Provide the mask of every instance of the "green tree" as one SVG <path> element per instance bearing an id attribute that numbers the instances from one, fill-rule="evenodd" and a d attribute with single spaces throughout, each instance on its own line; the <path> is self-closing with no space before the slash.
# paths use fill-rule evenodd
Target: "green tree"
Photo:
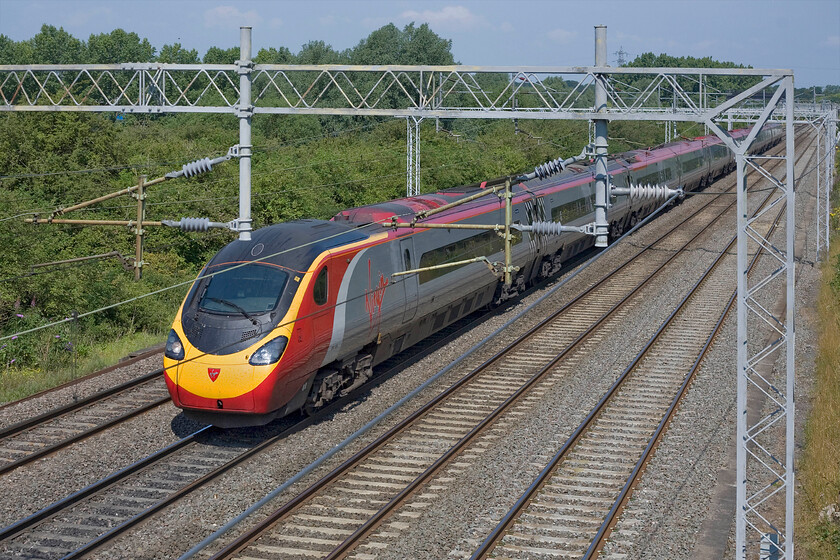
<path id="1" fill-rule="evenodd" d="M 433 32 L 426 23 L 416 28 L 413 22 L 400 30 L 392 22 L 374 31 L 359 43 L 348 53 L 350 63 L 366 65 L 447 65 L 455 64 L 451 49 L 451 40 L 442 38 Z M 383 91 L 391 82 L 385 81 L 377 86 L 377 90 L 372 97 L 376 98 L 384 92 L 384 97 L 379 103 L 379 107 L 392 108 L 405 105 L 405 95 L 400 89 L 392 86 L 387 92 Z M 359 77 L 360 90 L 366 92 L 375 86 L 376 78 L 372 76 L 364 78 Z"/>
<path id="2" fill-rule="evenodd" d="M 425 23 L 416 28 L 413 22 L 400 31 L 392 22 L 374 31 L 353 48 L 350 54 L 350 61 L 354 64 L 375 64 L 380 65 L 393 64 L 416 65 L 451 65 L 455 63 L 451 51 L 452 41 L 439 36 Z"/>
<path id="3" fill-rule="evenodd" d="M 651 52 L 646 52 L 630 62 L 625 66 L 638 68 L 653 67 L 706 68 L 752 68 L 748 66 L 728 61 L 718 61 L 710 57 L 697 58 L 689 56 L 677 57 L 665 54 L 655 55 Z M 704 83 L 710 91 L 716 91 L 726 94 L 742 91 L 754 85 L 760 81 L 760 77 L 752 76 L 707 76 Z M 699 92 L 699 83 L 694 79 L 686 77 L 679 77 L 678 81 L 683 89 L 690 92 Z M 642 77 L 628 77 L 627 81 L 636 87 L 643 86 L 652 78 Z"/>
<path id="4" fill-rule="evenodd" d="M 449 65 L 456 64 L 451 52 L 452 40 L 442 38 L 432 31 L 426 22 L 417 28 L 412 22 L 403 29 L 404 45 L 400 63 L 407 64 Z"/>
<path id="5" fill-rule="evenodd" d="M 32 49 L 33 63 L 44 64 L 70 64 L 83 62 L 85 55 L 85 47 L 84 43 L 60 28 L 44 24 L 39 32 L 30 41 Z"/>
<path id="6" fill-rule="evenodd" d="M 308 115 L 280 115 L 268 114 L 252 121 L 256 132 L 265 138 L 284 142 L 288 142 L 300 138 L 321 135 L 320 119 L 316 116 Z M 254 59 L 257 64 L 293 64 L 297 62 L 297 57 L 287 48 L 282 46 L 277 48 L 273 47 L 260 49 Z M 278 105 L 282 104 L 282 98 L 276 91 L 275 86 L 280 88 L 288 97 L 295 94 L 282 79 L 276 80 L 274 85 L 268 84 L 268 76 L 262 75 L 255 78 L 254 89 L 260 91 L 265 88 L 264 98 L 268 102 Z"/>
<path id="7" fill-rule="evenodd" d="M 0 64 L 26 64 L 34 62 L 34 52 L 30 41 L 25 41 L 17 42 L 5 35 L 0 34 Z"/>
<path id="8" fill-rule="evenodd" d="M 349 62 L 346 53 L 341 53 L 335 50 L 332 46 L 327 44 L 322 40 L 313 40 L 304 44 L 296 57 L 295 63 L 300 64 L 340 64 Z"/>
<path id="9" fill-rule="evenodd" d="M 167 44 L 162 47 L 160 53 L 157 58 L 157 61 L 163 63 L 190 64 L 194 64 L 199 63 L 198 51 L 194 49 L 184 49 L 180 43 L 175 43 L 171 45 Z"/>
<path id="10" fill-rule="evenodd" d="M 149 62 L 154 60 L 155 50 L 146 38 L 141 39 L 135 32 L 128 33 L 122 29 L 116 29 L 109 33 L 103 33 L 96 35 L 91 35 L 87 43 L 86 63 L 101 64 L 135 62 Z"/>
<path id="11" fill-rule="evenodd" d="M 291 64 L 295 61 L 295 56 L 288 48 L 284 47 L 276 48 L 272 47 L 267 49 L 264 48 L 260 50 L 254 59 L 256 63 L 263 64 Z"/>
<path id="12" fill-rule="evenodd" d="M 393 24 L 391 23 L 374 31 L 366 38 L 361 40 L 351 53 L 350 58 L 353 64 L 379 65 L 400 64 L 403 47 L 402 32 Z"/>
<path id="13" fill-rule="evenodd" d="M 203 58 L 202 62 L 206 64 L 232 64 L 239 59 L 240 53 L 240 47 L 233 47 L 226 49 L 222 49 L 214 46 L 209 48 Z"/>

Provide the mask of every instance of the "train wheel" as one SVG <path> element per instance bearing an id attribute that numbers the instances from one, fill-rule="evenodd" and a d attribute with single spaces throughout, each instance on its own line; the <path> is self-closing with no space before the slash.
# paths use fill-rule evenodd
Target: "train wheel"
<path id="1" fill-rule="evenodd" d="M 311 416 L 324 406 L 335 397 L 340 389 L 342 381 L 342 377 L 337 370 L 328 368 L 318 372 L 303 407 L 303 412 L 307 415 Z"/>
<path id="2" fill-rule="evenodd" d="M 609 227 L 609 233 L 610 241 L 614 241 L 621 237 L 625 229 L 617 222 L 612 222 Z"/>

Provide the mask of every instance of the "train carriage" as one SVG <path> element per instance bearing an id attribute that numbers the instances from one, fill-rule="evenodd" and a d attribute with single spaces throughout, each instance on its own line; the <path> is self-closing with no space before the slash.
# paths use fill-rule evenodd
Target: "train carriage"
<path id="1" fill-rule="evenodd" d="M 343 211 L 329 220 L 299 220 L 254 230 L 251 241 L 233 241 L 214 256 L 193 284 L 176 316 L 164 355 L 165 379 L 174 403 L 194 418 L 224 427 L 261 424 L 303 408 L 310 412 L 367 381 L 373 366 L 477 309 L 515 295 L 533 281 L 556 273 L 566 261 L 594 244 L 592 236 L 577 233 L 549 236 L 517 232 L 512 244 L 513 264 L 520 268 L 511 287 L 506 288 L 483 262 L 433 270 L 429 267 L 486 255 L 490 261 L 503 260 L 503 240 L 496 232 L 455 229 L 386 229 L 380 225 L 394 218 L 408 222 L 418 214 L 464 198 L 489 187 L 492 181 Z M 689 189 L 701 188 L 734 166 L 730 151 L 715 137 L 704 137 L 621 154 L 608 160 L 609 181 L 616 186 L 658 184 Z M 523 224 L 546 220 L 581 226 L 594 220 L 594 165 L 575 163 L 556 175 L 512 185 L 513 222 Z M 504 207 L 500 197 L 488 195 L 423 220 L 443 224 L 503 224 Z M 608 213 L 611 236 L 616 237 L 655 209 L 660 201 L 631 201 L 625 196 L 611 197 Z M 780 140 L 780 128 L 769 126 L 757 136 L 756 152 Z M 742 129 L 731 134 L 738 139 L 749 133 Z M 421 272 L 397 276 L 393 274 L 417 269 Z"/>

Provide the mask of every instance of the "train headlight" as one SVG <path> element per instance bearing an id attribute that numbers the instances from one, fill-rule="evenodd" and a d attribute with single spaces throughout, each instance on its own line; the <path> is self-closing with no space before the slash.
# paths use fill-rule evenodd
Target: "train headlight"
<path id="1" fill-rule="evenodd" d="M 253 354 L 249 360 L 249 364 L 256 366 L 268 365 L 277 362 L 285 349 L 288 339 L 284 336 L 280 336 L 263 345 Z"/>
<path id="2" fill-rule="evenodd" d="M 170 331 L 165 348 L 165 356 L 175 360 L 183 360 L 185 355 L 183 344 L 174 329 Z"/>

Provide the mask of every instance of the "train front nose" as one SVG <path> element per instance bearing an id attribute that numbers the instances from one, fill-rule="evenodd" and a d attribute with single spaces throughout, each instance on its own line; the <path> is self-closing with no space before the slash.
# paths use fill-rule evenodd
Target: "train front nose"
<path id="1" fill-rule="evenodd" d="M 186 361 L 177 367 L 176 383 L 178 396 L 181 406 L 187 408 L 210 409 L 244 412 L 253 412 L 255 408 L 253 391 L 254 383 L 254 367 L 245 360 L 237 361 L 228 359 L 224 356 L 202 355 L 191 359 L 188 355 Z"/>

